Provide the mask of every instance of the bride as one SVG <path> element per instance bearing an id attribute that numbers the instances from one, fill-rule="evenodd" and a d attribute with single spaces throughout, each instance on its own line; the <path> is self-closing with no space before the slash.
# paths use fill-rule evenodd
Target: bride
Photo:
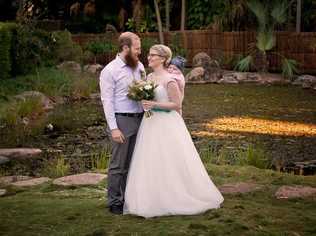
<path id="1" fill-rule="evenodd" d="M 178 112 L 181 108 L 181 96 L 176 82 L 166 70 L 172 55 L 171 51 L 167 46 L 161 45 L 155 45 L 151 47 L 148 57 L 149 66 L 154 71 L 147 77 L 158 85 L 155 91 L 155 101 L 142 101 L 144 110 L 151 110 L 153 114 L 151 117 L 144 117 L 140 126 L 130 168 L 128 174 L 123 214 L 132 214 L 142 216 L 147 218 L 150 217 L 166 215 L 189 215 L 198 214 L 214 208 L 219 208 L 224 199 L 219 191 L 210 179 L 205 169 L 184 122 L 181 116 Z"/>

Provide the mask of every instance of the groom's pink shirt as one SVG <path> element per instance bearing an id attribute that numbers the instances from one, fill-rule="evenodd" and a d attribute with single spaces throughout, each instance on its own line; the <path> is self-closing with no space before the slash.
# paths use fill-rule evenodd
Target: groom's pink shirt
<path id="1" fill-rule="evenodd" d="M 101 72 L 100 77 L 100 85 L 101 99 L 107 123 L 111 131 L 118 128 L 115 116 L 115 113 L 140 113 L 144 111 L 140 103 L 128 99 L 127 95 L 128 91 L 128 87 L 134 79 L 139 80 L 141 79 L 141 75 L 140 71 L 145 71 L 143 64 L 139 61 L 137 68 L 133 70 L 117 55 L 115 59 L 108 64 L 106 66 Z"/>

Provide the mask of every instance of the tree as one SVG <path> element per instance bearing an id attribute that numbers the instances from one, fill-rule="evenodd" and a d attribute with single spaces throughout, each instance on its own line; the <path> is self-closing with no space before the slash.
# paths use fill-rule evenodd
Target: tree
<path id="1" fill-rule="evenodd" d="M 302 0 L 297 0 L 297 8 L 296 23 L 296 31 L 297 33 L 301 32 L 301 16 L 302 4 Z"/>
<path id="2" fill-rule="evenodd" d="M 161 44 L 164 44 L 164 38 L 162 28 L 162 23 L 160 13 L 158 2 L 157 0 L 154 0 L 155 10 L 157 20 L 159 35 L 159 40 Z"/>
<path id="3" fill-rule="evenodd" d="M 170 0 L 166 0 L 166 5 L 165 9 L 166 13 L 166 31 L 168 32 L 170 28 Z"/>
<path id="4" fill-rule="evenodd" d="M 275 54 L 282 58 L 282 72 L 285 77 L 292 77 L 297 70 L 297 63 L 295 60 L 289 59 L 280 54 L 275 53 L 270 51 L 276 46 L 275 26 L 282 24 L 286 22 L 287 11 L 288 5 L 285 0 L 276 1 L 273 5 L 269 4 L 263 5 L 260 1 L 256 0 L 249 0 L 248 5 L 249 9 L 253 12 L 256 17 L 258 24 L 257 31 L 256 42 L 252 48 L 250 54 L 238 62 L 235 68 L 241 71 L 247 71 L 251 68 L 249 67 L 254 64 L 254 60 L 256 56 L 261 58 L 260 67 L 256 64 L 258 70 L 262 72 L 267 72 L 268 70 L 269 63 L 267 55 L 268 53 Z"/>
<path id="5" fill-rule="evenodd" d="M 185 15 L 186 11 L 186 1 L 184 0 L 182 0 L 182 4 L 180 5 L 182 5 L 181 10 L 181 26 L 180 30 L 183 31 L 185 30 L 185 17 L 186 13 Z"/>

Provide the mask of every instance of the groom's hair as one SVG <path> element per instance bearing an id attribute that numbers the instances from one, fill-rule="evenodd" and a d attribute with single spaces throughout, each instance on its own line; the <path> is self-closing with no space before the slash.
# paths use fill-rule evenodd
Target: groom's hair
<path id="1" fill-rule="evenodd" d="M 132 44 L 132 41 L 135 40 L 140 40 L 139 36 L 134 33 L 130 32 L 125 32 L 120 35 L 118 40 L 119 44 L 119 49 L 120 53 L 122 51 L 124 46 L 128 46 L 130 48 Z"/>

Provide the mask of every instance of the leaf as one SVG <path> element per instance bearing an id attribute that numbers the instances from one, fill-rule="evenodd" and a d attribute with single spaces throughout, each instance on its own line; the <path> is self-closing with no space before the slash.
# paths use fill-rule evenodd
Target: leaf
<path id="1" fill-rule="evenodd" d="M 282 61 L 282 75 L 286 78 L 293 78 L 294 74 L 298 72 L 298 62 L 296 60 L 284 58 Z"/>
<path id="2" fill-rule="evenodd" d="M 271 31 L 267 31 L 269 32 L 259 32 L 256 38 L 257 38 L 257 42 L 256 45 L 259 50 L 263 52 L 265 52 L 271 50 L 276 44 L 276 39 L 274 33 Z"/>
<path id="3" fill-rule="evenodd" d="M 287 17 L 287 13 L 288 5 L 285 1 L 277 1 L 273 7 L 271 14 L 271 15 L 278 24 L 282 24 L 286 22 Z"/>
<path id="4" fill-rule="evenodd" d="M 266 26 L 268 21 L 267 16 L 267 8 L 260 2 L 256 0 L 252 0 L 248 2 L 247 3 L 247 4 L 249 8 L 254 14 L 256 17 L 258 21 L 259 27 L 259 31 L 263 31 L 264 30 Z"/>
<path id="5" fill-rule="evenodd" d="M 240 71 L 249 71 L 250 69 L 250 67 L 253 61 L 253 57 L 250 55 L 248 55 L 248 56 L 240 60 L 236 65 L 234 69 Z"/>

